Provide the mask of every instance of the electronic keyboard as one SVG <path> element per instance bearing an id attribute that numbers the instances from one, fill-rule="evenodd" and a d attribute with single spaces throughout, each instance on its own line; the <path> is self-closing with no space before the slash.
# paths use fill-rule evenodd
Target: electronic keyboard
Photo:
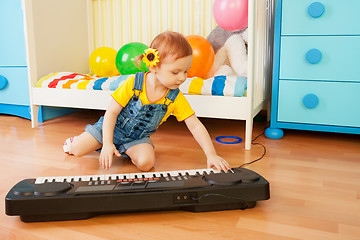
<path id="1" fill-rule="evenodd" d="M 21 221 L 28 222 L 87 219 L 97 215 L 114 213 L 163 210 L 173 210 L 178 209 L 195 212 L 237 209 L 243 209 L 255 207 L 257 201 L 270 199 L 269 183 L 265 178 L 253 171 L 243 168 L 234 168 L 226 172 L 219 172 L 212 169 L 202 169 L 162 172 L 156 172 L 98 175 L 51 177 L 41 177 L 34 179 L 26 179 L 16 184 L 8 193 L 5 200 L 6 214 L 12 216 L 20 216 Z"/>

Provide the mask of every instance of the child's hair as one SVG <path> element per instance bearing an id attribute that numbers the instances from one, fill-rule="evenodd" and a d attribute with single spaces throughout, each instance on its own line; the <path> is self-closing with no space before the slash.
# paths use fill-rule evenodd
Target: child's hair
<path id="1" fill-rule="evenodd" d="M 188 56 L 192 55 L 192 48 L 187 40 L 182 34 L 175 32 L 167 31 L 162 33 L 155 37 L 150 46 L 150 48 L 156 49 L 158 51 L 160 63 L 159 61 L 156 66 L 158 67 L 169 57 L 174 57 L 174 60 Z M 143 54 L 136 57 L 135 62 L 136 66 L 140 67 L 144 54 Z"/>

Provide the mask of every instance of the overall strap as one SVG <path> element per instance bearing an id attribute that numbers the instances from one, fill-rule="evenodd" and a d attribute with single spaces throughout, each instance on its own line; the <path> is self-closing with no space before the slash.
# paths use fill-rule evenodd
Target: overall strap
<path id="1" fill-rule="evenodd" d="M 135 78 L 133 90 L 135 90 L 133 91 L 137 90 L 141 92 L 143 87 L 144 76 L 145 72 L 139 72 L 135 74 Z"/>
<path id="2" fill-rule="evenodd" d="M 166 100 L 168 99 L 169 100 L 172 102 L 174 102 L 180 91 L 177 87 L 176 89 L 171 89 L 166 96 Z M 166 101 L 165 102 L 166 105 Z"/>

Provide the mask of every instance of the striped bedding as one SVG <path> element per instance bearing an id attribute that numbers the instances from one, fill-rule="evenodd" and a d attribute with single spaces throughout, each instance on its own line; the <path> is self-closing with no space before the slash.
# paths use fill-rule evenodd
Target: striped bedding
<path id="1" fill-rule="evenodd" d="M 122 75 L 118 76 L 101 78 L 72 72 L 54 72 L 43 77 L 37 82 L 36 87 L 47 88 L 77 89 L 92 90 L 108 90 L 113 91 L 117 89 L 126 79 L 133 75 Z M 246 96 L 247 83 L 247 79 L 243 77 L 229 76 L 217 76 L 209 79 L 204 79 L 197 77 L 189 78 L 179 87 L 183 94 L 202 95 L 230 96 L 237 97 L 241 97 Z"/>

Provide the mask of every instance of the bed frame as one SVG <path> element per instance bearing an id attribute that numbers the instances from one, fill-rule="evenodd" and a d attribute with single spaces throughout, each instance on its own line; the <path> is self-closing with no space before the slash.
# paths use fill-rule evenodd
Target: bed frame
<path id="1" fill-rule="evenodd" d="M 23 0 L 24 17 L 27 52 L 32 127 L 38 126 L 38 117 L 39 106 L 47 106 L 71 108 L 94 109 L 105 110 L 110 102 L 110 91 L 94 91 L 63 89 L 48 89 L 35 87 L 36 82 L 42 77 L 52 72 L 59 72 L 64 71 L 82 73 L 90 72 L 88 61 L 91 51 L 100 46 L 109 46 L 118 49 L 119 42 L 112 44 L 112 37 L 101 39 L 102 21 L 108 24 L 110 20 L 109 14 L 103 14 L 108 17 L 102 20 L 101 14 L 104 10 L 100 9 L 104 2 L 113 10 L 110 4 L 111 0 Z M 246 121 L 245 139 L 245 149 L 249 150 L 251 146 L 253 119 L 265 106 L 269 101 L 271 78 L 271 70 L 273 11 L 274 0 L 249 0 L 249 14 L 248 25 L 249 29 L 248 56 L 247 97 L 229 97 L 219 96 L 185 95 L 197 116 L 214 118 L 244 120 Z M 114 27 L 120 31 L 115 33 L 115 36 L 128 36 L 124 41 L 131 41 L 136 40 L 136 32 L 129 32 L 129 27 Z M 182 23 L 180 19 L 171 30 L 183 32 L 184 35 L 200 33 L 204 32 L 200 24 L 192 31 L 181 29 Z M 177 4 L 197 4 L 196 9 L 190 12 L 198 11 L 197 15 L 202 15 L 201 3 L 197 0 L 170 0 Z M 163 0 L 149 0 L 160 11 L 168 12 L 169 6 L 160 8 L 159 4 L 165 4 Z M 116 2 L 115 10 L 127 13 L 129 18 L 133 9 L 125 9 Z M 140 0 L 131 0 L 131 4 L 145 4 Z M 133 22 L 130 24 L 137 26 L 145 21 L 139 22 Z M 206 28 L 210 31 L 212 26 L 206 23 Z M 157 19 L 159 25 L 165 20 Z M 160 34 L 163 30 L 156 27 Z M 94 11 L 94 4 L 96 4 L 97 11 Z M 191 23 L 197 20 L 190 18 Z M 146 38 L 151 38 L 148 33 Z"/>

